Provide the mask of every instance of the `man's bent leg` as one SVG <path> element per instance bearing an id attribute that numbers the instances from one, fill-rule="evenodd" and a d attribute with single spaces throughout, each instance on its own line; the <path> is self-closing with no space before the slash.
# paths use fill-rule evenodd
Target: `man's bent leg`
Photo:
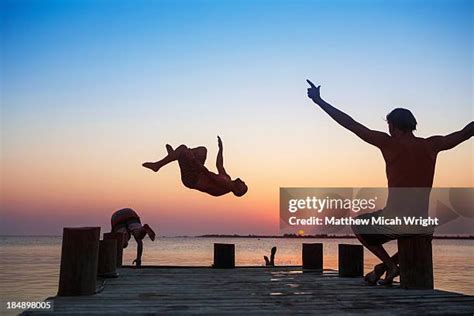
<path id="1" fill-rule="evenodd" d="M 203 146 L 198 146 L 200 147 L 192 148 L 191 150 L 193 153 L 196 160 L 203 165 L 204 165 L 207 157 L 207 148 Z"/>
<path id="2" fill-rule="evenodd" d="M 201 175 L 205 168 L 201 161 L 196 158 L 194 154 L 194 150 L 188 148 L 182 151 L 179 156 L 178 162 L 180 167 L 181 174 L 181 178 L 184 185 L 189 188 L 195 188 L 198 181 Z"/>
<path id="3" fill-rule="evenodd" d="M 393 280 L 393 278 L 397 276 L 399 272 L 396 262 L 391 258 L 382 245 L 372 245 L 367 242 L 362 235 L 356 233 L 356 236 L 362 244 L 378 258 L 382 261 L 385 267 L 387 274 L 384 283 L 387 284 Z M 374 279 L 378 280 L 385 271 L 383 271 L 382 266 L 378 266 L 375 275 L 372 275 L 370 281 Z M 394 259 L 398 260 L 398 254 L 395 256 L 394 254 Z"/>
<path id="4" fill-rule="evenodd" d="M 147 224 L 146 223 L 143 227 L 150 239 L 153 241 L 155 240 L 155 237 L 156 235 L 152 228 Z"/>
<path id="5" fill-rule="evenodd" d="M 377 282 L 383 275 L 386 272 L 387 268 L 383 262 L 374 266 L 373 270 L 364 276 L 364 280 L 370 285 L 376 285 Z M 398 265 L 399 260 L 398 259 L 398 253 L 395 253 L 391 258 L 394 263 Z"/>
<path id="6" fill-rule="evenodd" d="M 154 241 L 156 235 L 155 233 L 148 224 L 144 224 L 144 225 L 135 231 L 134 232 L 134 237 L 140 239 L 142 239 L 146 236 L 144 235 L 148 235 L 151 240 Z"/>
<path id="7" fill-rule="evenodd" d="M 156 172 L 161 168 L 166 165 L 179 159 L 180 156 L 183 151 L 188 149 L 185 145 L 181 145 L 173 151 L 171 146 L 167 145 L 166 147 L 168 154 L 167 156 L 160 160 L 155 162 L 147 162 L 142 165 L 144 167 L 152 170 Z"/>

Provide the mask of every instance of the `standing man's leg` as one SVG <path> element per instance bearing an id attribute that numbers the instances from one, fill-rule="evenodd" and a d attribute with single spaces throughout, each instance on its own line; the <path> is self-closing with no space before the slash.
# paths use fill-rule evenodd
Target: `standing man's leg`
<path id="1" fill-rule="evenodd" d="M 399 273 L 399 269 L 397 265 L 398 259 L 398 253 L 391 257 L 390 256 L 383 247 L 382 245 L 372 245 L 367 242 L 363 237 L 363 236 L 359 234 L 355 234 L 359 241 L 370 251 L 378 258 L 382 261 L 383 265 L 384 266 L 378 265 L 374 268 L 375 275 L 372 276 L 378 280 L 385 271 L 387 272 L 384 283 L 391 282 Z"/>

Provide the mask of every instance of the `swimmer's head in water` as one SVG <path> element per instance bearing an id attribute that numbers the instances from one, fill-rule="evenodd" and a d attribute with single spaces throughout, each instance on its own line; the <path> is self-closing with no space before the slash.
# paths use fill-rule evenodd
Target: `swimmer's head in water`
<path id="1" fill-rule="evenodd" d="M 238 178 L 231 182 L 233 183 L 232 192 L 235 194 L 233 195 L 239 196 L 239 197 L 244 195 L 248 190 L 248 188 L 244 181 L 243 181 L 239 178 Z"/>
<path id="2" fill-rule="evenodd" d="M 412 113 L 408 109 L 400 108 L 396 108 L 389 113 L 386 117 L 386 119 L 389 125 L 389 131 L 392 137 L 396 129 L 404 133 L 409 132 L 416 130 L 417 121 Z"/>

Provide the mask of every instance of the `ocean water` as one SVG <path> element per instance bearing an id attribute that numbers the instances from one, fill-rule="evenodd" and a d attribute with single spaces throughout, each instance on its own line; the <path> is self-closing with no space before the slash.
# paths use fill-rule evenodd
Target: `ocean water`
<path id="1" fill-rule="evenodd" d="M 324 268 L 331 269 L 337 269 L 337 247 L 338 243 L 358 244 L 356 239 L 322 239 L 238 238 L 203 238 L 188 237 L 184 238 L 158 238 L 153 242 L 147 239 L 144 244 L 143 265 L 198 265 L 211 266 L 213 259 L 213 242 L 235 243 L 236 247 L 236 265 L 264 265 L 263 255 L 269 255 L 271 247 L 278 246 L 275 265 L 301 265 L 301 243 L 306 242 L 322 242 L 324 246 Z M 61 237 L 0 237 L 0 301 L 37 301 L 56 295 L 58 283 L 61 246 Z M 433 247 L 435 288 L 461 293 L 474 295 L 474 240 L 433 240 Z M 130 246 L 124 250 L 124 264 L 131 264 L 136 254 L 135 243 L 131 241 Z M 378 261 L 373 255 L 365 251 L 365 269 L 367 273 Z M 393 253 L 396 249 L 396 242 L 387 243 L 388 253 Z"/>

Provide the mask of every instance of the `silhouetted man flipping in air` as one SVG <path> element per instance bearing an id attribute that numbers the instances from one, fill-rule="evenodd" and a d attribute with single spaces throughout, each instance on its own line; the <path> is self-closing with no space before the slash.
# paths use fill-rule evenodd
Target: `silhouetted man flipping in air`
<path id="1" fill-rule="evenodd" d="M 191 149 L 184 145 L 181 145 L 174 150 L 168 143 L 166 147 L 168 155 L 162 159 L 156 162 L 145 162 L 143 166 L 156 172 L 164 166 L 174 161 L 178 161 L 181 172 L 181 178 L 184 185 L 189 188 L 198 190 L 209 194 L 213 196 L 220 196 L 230 192 L 239 197 L 244 195 L 248 189 L 246 183 L 239 178 L 232 180 L 225 170 L 223 163 L 223 143 L 218 135 L 218 145 L 219 149 L 216 160 L 217 174 L 209 171 L 204 165 L 207 155 L 207 149 L 203 146 Z"/>
<path id="2" fill-rule="evenodd" d="M 307 80 L 310 86 L 308 90 L 308 96 L 339 124 L 354 133 L 364 141 L 377 147 L 381 150 L 386 164 L 386 173 L 388 181 L 389 193 L 385 209 L 373 213 L 361 215 L 378 216 L 387 210 L 392 213 L 404 208 L 406 203 L 403 199 L 393 197 L 399 188 L 410 188 L 414 191 L 425 188 L 421 195 L 422 199 L 421 204 L 424 212 L 428 213 L 429 195 L 433 182 L 437 154 L 441 151 L 450 149 L 471 138 L 474 134 L 474 122 L 471 122 L 461 130 L 445 136 L 434 136 L 427 138 L 414 137 L 413 132 L 416 128 L 417 123 L 415 118 L 409 110 L 400 108 L 395 109 L 387 115 L 390 136 L 383 132 L 371 130 L 323 100 L 320 95 L 320 86 L 316 87 L 313 83 Z M 390 257 L 382 245 L 390 240 L 397 239 L 400 235 L 386 233 L 387 229 L 383 227 L 375 227 L 375 230 L 369 231 L 353 226 L 354 232 L 362 244 L 381 260 L 381 264 L 375 266 L 373 271 L 366 275 L 365 280 L 371 284 L 376 284 L 383 274 L 386 273 L 385 279 L 379 284 L 390 284 L 399 273 L 398 262 L 398 254 Z M 417 198 L 412 200 L 417 202 Z M 380 229 L 379 234 L 376 229 Z"/>

